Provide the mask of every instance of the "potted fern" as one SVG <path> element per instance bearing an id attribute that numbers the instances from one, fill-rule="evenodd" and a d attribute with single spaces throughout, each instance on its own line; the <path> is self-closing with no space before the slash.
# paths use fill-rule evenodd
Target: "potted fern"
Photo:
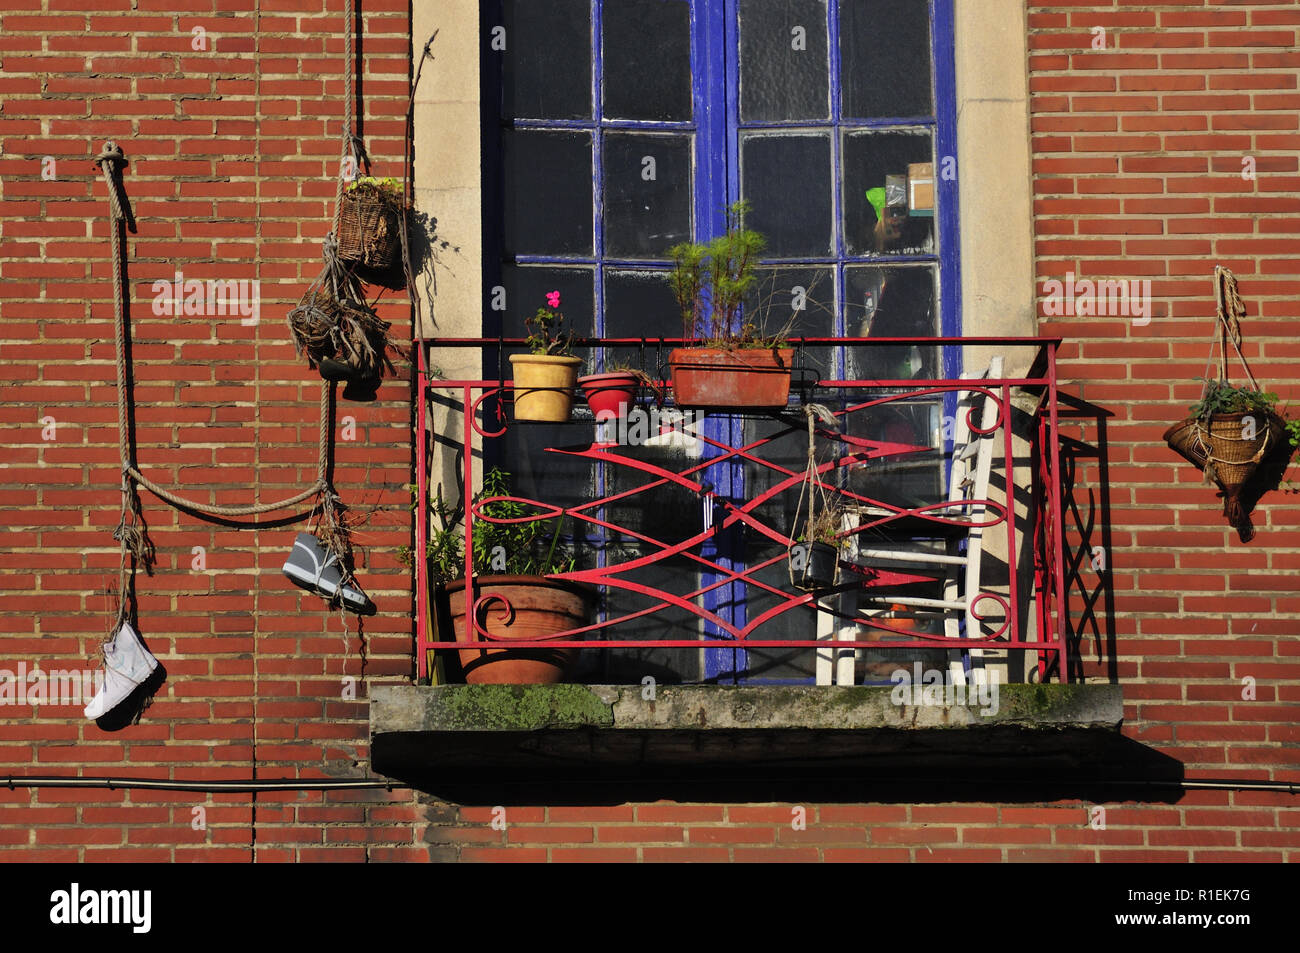
<path id="1" fill-rule="evenodd" d="M 756 280 L 755 268 L 767 242 L 759 232 L 743 228 L 743 217 L 750 207 L 743 200 L 727 207 L 727 233 L 707 243 L 681 243 L 668 251 L 674 265 L 669 281 L 683 319 L 683 338 L 703 340 L 703 346 L 677 348 L 671 352 L 669 362 L 674 398 L 678 406 L 730 408 L 763 408 L 786 407 L 789 394 L 793 349 L 786 347 L 783 334 L 767 334 L 759 322 L 742 319 L 742 303 Z"/>
<path id="2" fill-rule="evenodd" d="M 539 308 L 533 317 L 525 320 L 531 333 L 526 339 L 531 353 L 510 355 L 514 384 L 514 414 L 516 419 L 547 422 L 563 422 L 569 419 L 579 370 L 584 362 L 571 354 L 572 331 L 564 328 L 565 317 L 559 309 L 561 298 L 559 290 L 547 293 L 547 306 Z"/>
<path id="3" fill-rule="evenodd" d="M 465 579 L 464 526 L 456 506 L 443 500 L 440 486 L 431 502 L 432 521 L 427 553 L 431 580 L 446 599 L 447 617 L 455 641 L 483 641 L 487 645 L 515 640 L 544 640 L 557 633 L 589 625 L 597 597 L 593 587 L 552 577 L 574 569 L 573 552 L 560 544 L 559 519 L 538 519 L 531 505 L 510 495 L 510 474 L 495 467 L 485 472 L 481 489 L 473 496 L 473 578 Z M 466 684 L 546 684 L 560 682 L 577 655 L 577 649 L 517 649 L 506 646 L 458 650 Z M 471 586 L 476 626 L 466 625 L 466 586 Z M 490 638 L 484 639 L 479 629 L 486 630 Z"/>

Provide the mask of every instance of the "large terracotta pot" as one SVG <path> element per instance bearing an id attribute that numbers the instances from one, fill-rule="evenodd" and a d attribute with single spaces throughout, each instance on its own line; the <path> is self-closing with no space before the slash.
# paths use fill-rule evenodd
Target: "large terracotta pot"
<path id="1" fill-rule="evenodd" d="M 675 403 L 680 407 L 751 408 L 784 408 L 788 402 L 793 354 L 793 348 L 766 349 L 742 348 L 731 350 L 712 348 L 678 348 L 671 352 L 669 361 Z"/>
<path id="2" fill-rule="evenodd" d="M 578 374 L 583 362 L 579 357 L 535 354 L 510 354 L 514 387 L 514 415 L 516 420 L 563 422 L 569 419 Z"/>
<path id="3" fill-rule="evenodd" d="M 595 605 L 596 591 L 591 586 L 538 576 L 489 576 L 475 578 L 474 595 L 476 602 L 486 596 L 500 596 L 510 605 L 494 599 L 481 605 L 478 611 L 478 624 L 499 639 L 529 640 L 588 625 Z M 561 681 L 579 650 L 562 648 L 558 645 L 554 648 L 515 649 L 508 647 L 458 650 L 467 684 L 552 684 Z M 478 640 L 482 637 L 466 631 L 464 578 L 447 584 L 446 589 L 455 641 Z M 488 645 L 498 645 L 490 640 L 482 640 Z"/>

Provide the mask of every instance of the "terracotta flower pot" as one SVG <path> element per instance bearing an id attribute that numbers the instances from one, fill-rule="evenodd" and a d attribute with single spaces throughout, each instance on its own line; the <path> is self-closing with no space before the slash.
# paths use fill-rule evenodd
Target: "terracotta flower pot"
<path id="1" fill-rule="evenodd" d="M 610 419 L 619 419 L 625 417 L 635 401 L 640 385 L 640 378 L 633 373 L 620 371 L 589 375 L 579 378 L 578 382 L 582 387 L 588 404 L 597 420 Z"/>
<path id="2" fill-rule="evenodd" d="M 717 348 L 678 348 L 671 352 L 669 361 L 675 403 L 680 407 L 751 408 L 784 408 L 788 402 L 793 354 L 793 348 L 766 349 L 754 348 L 723 349 Z"/>
<path id="3" fill-rule="evenodd" d="M 502 576 L 477 576 L 473 584 L 476 603 L 488 596 L 501 597 L 483 602 L 478 609 L 478 625 L 497 639 L 531 640 L 588 625 L 596 600 L 595 590 L 590 586 L 537 576 Z M 516 649 L 507 647 L 458 650 L 466 684 L 552 684 L 560 682 L 579 651 L 561 647 L 553 648 Z M 466 631 L 465 579 L 459 579 L 446 586 L 455 641 L 480 640 L 482 636 Z M 501 644 L 483 638 L 485 645 L 497 646 Z"/>
<path id="4" fill-rule="evenodd" d="M 579 370 L 583 362 L 578 357 L 535 354 L 512 354 L 510 358 L 514 383 L 514 416 L 516 420 L 563 422 L 569 419 Z"/>

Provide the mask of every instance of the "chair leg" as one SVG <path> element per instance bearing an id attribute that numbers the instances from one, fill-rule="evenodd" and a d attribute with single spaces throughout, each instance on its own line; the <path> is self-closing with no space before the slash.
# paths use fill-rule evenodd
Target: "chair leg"
<path id="1" fill-rule="evenodd" d="M 835 682 L 840 685 L 855 685 L 855 671 L 856 649 L 847 647 L 841 647 L 836 650 L 837 657 Z M 858 628 L 856 623 L 835 625 L 839 639 L 846 641 L 857 641 Z M 843 593 L 836 597 L 840 602 L 841 610 L 845 616 L 851 614 L 845 611 L 844 603 L 849 597 L 849 593 Z M 840 622 L 842 618 L 834 621 Z"/>
<path id="2" fill-rule="evenodd" d="M 816 684 L 820 686 L 833 684 L 834 671 L 833 666 L 834 649 L 829 646 L 817 648 L 816 653 Z M 818 611 L 816 616 L 817 622 L 817 641 L 829 641 L 835 637 L 835 617 L 824 611 Z M 814 604 L 820 610 L 820 603 Z"/>

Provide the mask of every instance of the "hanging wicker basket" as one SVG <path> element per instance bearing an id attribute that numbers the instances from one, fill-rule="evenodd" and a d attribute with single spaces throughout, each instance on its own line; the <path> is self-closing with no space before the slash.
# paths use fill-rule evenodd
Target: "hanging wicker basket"
<path id="1" fill-rule="evenodd" d="M 398 268 L 402 261 L 401 238 L 402 213 L 392 202 L 382 200 L 374 195 L 354 191 L 345 193 L 340 200 L 340 211 L 336 237 L 338 245 L 338 256 L 342 261 L 382 272 L 388 272 Z"/>
<path id="2" fill-rule="evenodd" d="M 1173 450 L 1204 473 L 1207 481 L 1216 484 L 1224 494 L 1224 513 L 1235 522 L 1238 498 L 1242 489 L 1271 450 L 1289 439 L 1284 419 L 1272 412 L 1253 412 L 1249 413 L 1215 414 L 1207 418 L 1188 418 L 1169 428 L 1163 435 L 1166 442 Z"/>
<path id="3" fill-rule="evenodd" d="M 351 301 L 340 301 L 324 284 L 318 284 L 308 291 L 287 317 L 296 350 L 308 357 L 310 365 L 316 367 L 322 359 L 336 359 L 354 368 L 364 376 L 380 378 L 388 364 L 385 354 L 388 324 L 380 319 L 368 308 Z"/>

